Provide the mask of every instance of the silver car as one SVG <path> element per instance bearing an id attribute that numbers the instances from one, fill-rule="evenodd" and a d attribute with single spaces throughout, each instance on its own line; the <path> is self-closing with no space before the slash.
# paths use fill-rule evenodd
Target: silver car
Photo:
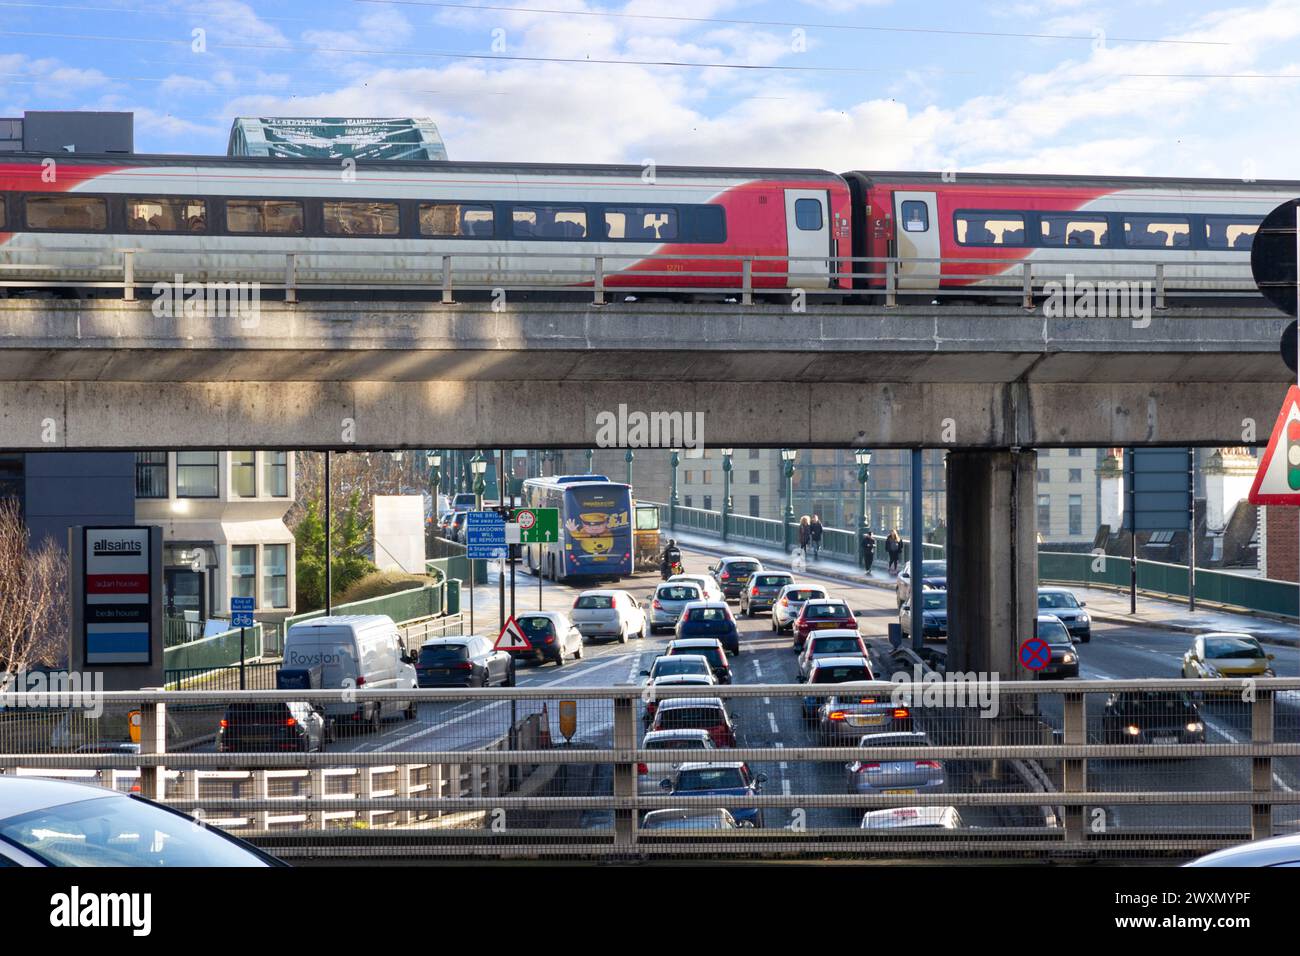
<path id="1" fill-rule="evenodd" d="M 576 600 L 571 611 L 571 619 L 586 640 L 601 639 L 616 640 L 624 644 L 630 637 L 645 638 L 648 631 L 648 622 L 641 606 L 629 592 L 621 589 L 599 589 L 582 592 Z"/>
<path id="2" fill-rule="evenodd" d="M 790 630 L 806 601 L 812 599 L 825 599 L 829 597 L 827 589 L 819 585 L 809 584 L 792 584 L 784 587 L 773 602 L 771 614 L 771 631 L 778 633 Z"/>
<path id="3" fill-rule="evenodd" d="M 650 633 L 655 633 L 662 629 L 674 629 L 683 609 L 688 604 L 702 600 L 701 589 L 691 583 L 670 581 L 657 587 L 651 602 Z"/>
<path id="4" fill-rule="evenodd" d="M 824 745 L 839 746 L 856 743 L 864 733 L 909 731 L 913 730 L 910 708 L 893 704 L 887 690 L 857 690 L 853 683 L 843 683 L 838 695 L 827 699 L 818 707 L 817 718 L 819 736 Z"/>
<path id="5" fill-rule="evenodd" d="M 717 750 L 707 730 L 701 728 L 649 731 L 642 740 L 641 750 L 672 751 L 661 760 L 638 764 L 638 793 L 642 795 L 662 795 L 660 784 L 663 778 L 673 775 L 685 762 L 701 760 L 701 752 Z"/>
<path id="6" fill-rule="evenodd" d="M 653 811 L 647 814 L 639 826 L 643 830 L 723 830 L 752 828 L 753 824 L 748 822 L 738 823 L 726 808 L 695 808 L 693 809 L 667 809 Z"/>
<path id="7" fill-rule="evenodd" d="M 965 825 L 956 807 L 923 806 L 921 807 L 903 807 L 870 811 L 864 814 L 860 825 L 862 829 L 914 829 L 953 830 L 962 829 Z"/>
<path id="8" fill-rule="evenodd" d="M 905 760 L 881 760 L 855 761 L 845 765 L 847 789 L 849 793 L 867 796 L 886 794 L 912 795 L 942 791 L 945 785 L 944 766 L 940 760 L 914 758 Z M 931 746 L 931 740 L 923 732 L 903 732 L 862 735 L 858 745 L 864 748 Z"/>

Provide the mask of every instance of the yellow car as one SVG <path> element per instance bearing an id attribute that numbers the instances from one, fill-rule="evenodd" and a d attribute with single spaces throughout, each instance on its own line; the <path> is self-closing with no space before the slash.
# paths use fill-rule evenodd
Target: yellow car
<path id="1" fill-rule="evenodd" d="M 1189 679 L 1208 678 L 1272 677 L 1276 674 L 1270 663 L 1274 658 L 1273 654 L 1266 653 L 1257 638 L 1244 634 L 1229 632 L 1213 632 L 1197 636 L 1192 647 L 1183 655 L 1182 676 Z"/>

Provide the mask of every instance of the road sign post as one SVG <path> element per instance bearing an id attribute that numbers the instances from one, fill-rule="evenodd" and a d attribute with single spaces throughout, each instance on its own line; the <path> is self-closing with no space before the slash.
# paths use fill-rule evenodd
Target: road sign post
<path id="1" fill-rule="evenodd" d="M 231 596 L 231 621 L 232 627 L 238 627 L 240 631 L 239 690 L 246 690 L 246 628 L 254 626 L 254 597 L 247 597 Z"/>

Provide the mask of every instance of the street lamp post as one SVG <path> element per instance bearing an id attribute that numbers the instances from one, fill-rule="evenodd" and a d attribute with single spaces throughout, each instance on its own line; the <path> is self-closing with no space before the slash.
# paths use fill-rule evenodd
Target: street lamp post
<path id="1" fill-rule="evenodd" d="M 680 449 L 672 449 L 670 456 L 671 477 L 670 486 L 669 515 L 669 529 L 675 531 L 676 519 L 676 512 L 679 500 L 678 493 L 677 475 L 680 462 Z"/>
<path id="2" fill-rule="evenodd" d="M 442 456 L 440 452 L 435 451 L 429 457 L 429 461 L 431 466 L 430 483 L 434 499 L 434 509 L 437 510 L 438 504 L 438 498 L 441 493 L 441 472 Z"/>
<path id="3" fill-rule="evenodd" d="M 721 452 L 723 459 L 722 467 L 724 476 L 724 494 L 722 504 L 722 514 L 721 537 L 724 542 L 728 539 L 728 521 L 732 509 L 731 490 L 732 456 L 735 449 L 729 448 L 722 448 Z"/>
<path id="4" fill-rule="evenodd" d="M 588 449 L 586 452 L 586 474 L 592 474 L 593 472 L 594 449 Z"/>
<path id="5" fill-rule="evenodd" d="M 872 456 L 870 451 L 866 449 L 858 449 L 855 453 L 855 460 L 859 466 L 858 475 L 858 480 L 860 484 L 858 546 L 860 555 L 862 550 L 862 538 L 868 532 L 870 525 L 866 509 L 866 489 L 869 478 L 869 467 Z M 866 570 L 871 570 L 868 566 Z"/>
<path id="6" fill-rule="evenodd" d="M 471 471 L 474 476 L 473 491 L 475 495 L 475 502 L 476 510 L 483 510 L 483 497 L 486 490 L 486 481 L 484 477 L 487 469 L 487 462 L 482 456 L 480 452 L 476 452 L 470 462 Z"/>
<path id="7" fill-rule="evenodd" d="M 786 505 L 784 515 L 784 550 L 789 553 L 791 549 L 791 528 L 794 517 L 793 498 L 793 478 L 795 470 L 795 461 L 797 457 L 797 450 L 787 448 L 780 451 L 783 463 L 786 491 Z"/>
<path id="8" fill-rule="evenodd" d="M 626 452 L 625 456 L 626 468 L 626 482 L 630 487 L 633 483 L 632 465 L 635 457 L 633 449 L 629 448 Z"/>

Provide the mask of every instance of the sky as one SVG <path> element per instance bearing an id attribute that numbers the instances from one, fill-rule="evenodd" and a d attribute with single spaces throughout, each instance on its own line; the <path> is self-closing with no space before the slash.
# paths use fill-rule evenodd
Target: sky
<path id="1" fill-rule="evenodd" d="M 438 124 L 451 159 L 794 166 L 829 169 L 989 171 L 1300 179 L 1300 0 L 1225 3 L 1212 0 L 800 0 L 631 0 L 622 4 L 575 0 L 27 0 L 0 0 L 0 117 L 35 109 L 104 109 L 133 111 L 137 152 L 223 154 L 234 116 L 428 116 Z"/>

